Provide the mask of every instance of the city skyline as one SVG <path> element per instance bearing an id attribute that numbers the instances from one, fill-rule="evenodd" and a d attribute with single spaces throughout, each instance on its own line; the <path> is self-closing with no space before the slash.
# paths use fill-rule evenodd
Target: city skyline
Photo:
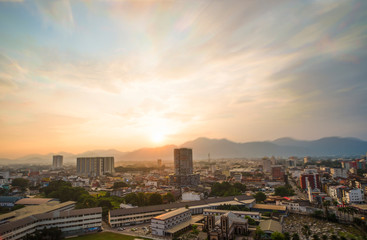
<path id="1" fill-rule="evenodd" d="M 0 5 L 0 131 L 1 157 L 9 157 L 63 151 L 76 153 L 94 149 L 119 149 L 125 151 L 168 144 L 180 144 L 198 137 L 223 138 L 238 142 L 263 141 L 286 137 L 309 140 L 330 136 L 355 137 L 367 141 L 367 71 L 365 67 L 367 63 L 367 3 L 363 1 L 225 1 L 113 1 L 103 2 L 81 1 L 3 1 Z"/>

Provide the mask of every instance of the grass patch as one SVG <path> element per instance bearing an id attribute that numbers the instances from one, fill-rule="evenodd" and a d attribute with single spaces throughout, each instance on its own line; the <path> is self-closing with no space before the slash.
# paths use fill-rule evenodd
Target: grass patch
<path id="1" fill-rule="evenodd" d="M 68 238 L 71 240 L 133 240 L 138 238 L 141 239 L 147 239 L 145 238 L 138 237 L 136 236 L 132 236 L 120 234 L 109 232 L 102 232 L 100 233 L 90 234 L 73 238 Z"/>

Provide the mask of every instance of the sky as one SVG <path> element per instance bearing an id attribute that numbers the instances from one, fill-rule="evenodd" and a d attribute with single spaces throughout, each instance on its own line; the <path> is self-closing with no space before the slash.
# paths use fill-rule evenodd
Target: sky
<path id="1" fill-rule="evenodd" d="M 66 151 L 76 153 L 96 149 L 116 149 L 124 151 L 170 144 L 180 144 L 199 137 L 224 138 L 239 142 L 272 140 L 282 137 L 311 140 L 329 136 L 356 137 L 367 141 L 367 1 L 343 0 L 247 0 L 221 1 L 187 0 L 183 1 L 127 0 L 89 1 L 67 0 L 45 1 L 0 0 L 0 157 L 17 157 L 27 154 Z"/>

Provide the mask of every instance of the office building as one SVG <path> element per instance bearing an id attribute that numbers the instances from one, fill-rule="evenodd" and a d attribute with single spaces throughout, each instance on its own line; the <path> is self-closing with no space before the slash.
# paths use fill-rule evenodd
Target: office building
<path id="1" fill-rule="evenodd" d="M 161 168 L 162 166 L 162 159 L 158 159 L 157 162 L 158 168 Z"/>
<path id="2" fill-rule="evenodd" d="M 112 174 L 114 173 L 114 157 L 80 157 L 82 158 L 77 158 L 77 174 L 87 176 L 92 176 L 92 177 L 104 175 L 107 173 Z"/>
<path id="3" fill-rule="evenodd" d="M 59 169 L 63 168 L 63 156 L 61 155 L 55 155 L 54 154 L 53 159 L 52 169 Z"/>

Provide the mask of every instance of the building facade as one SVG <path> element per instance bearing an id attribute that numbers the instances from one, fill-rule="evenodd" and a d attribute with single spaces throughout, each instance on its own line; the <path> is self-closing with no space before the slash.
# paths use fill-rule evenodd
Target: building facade
<path id="1" fill-rule="evenodd" d="M 114 172 L 114 157 L 80 157 L 82 158 L 77 158 L 77 174 L 81 175 L 90 176 L 99 176 L 107 174 L 105 173 L 113 174 Z"/>
<path id="2" fill-rule="evenodd" d="M 166 230 L 168 230 L 180 224 L 185 222 L 189 222 L 191 218 L 191 213 L 189 209 L 183 208 L 181 208 L 176 210 L 151 218 L 151 230 L 153 235 L 162 236 L 170 236 L 170 232 Z"/>
<path id="3" fill-rule="evenodd" d="M 241 236 L 247 235 L 248 231 L 248 220 L 237 216 L 231 212 L 227 212 L 227 213 L 219 216 L 209 215 L 205 216 L 203 229 L 207 232 L 207 240 L 231 240 L 236 239 Z"/>
<path id="4" fill-rule="evenodd" d="M 193 171 L 193 164 L 192 149 L 185 148 L 181 148 L 179 149 L 174 149 L 174 173 L 169 176 L 170 183 L 171 185 L 175 185 L 180 187 L 189 186 L 195 186 L 199 184 L 200 182 L 200 175 L 198 174 L 194 174 Z"/>
<path id="5" fill-rule="evenodd" d="M 102 224 L 102 207 L 91 208 L 48 213 L 38 214 L 26 217 L 15 221 L 9 222 L 0 226 L 0 235 L 2 240 L 12 240 L 23 239 L 28 234 L 32 234 L 37 230 L 41 230 L 45 228 L 57 227 L 63 234 L 63 236 L 67 236 L 78 235 L 101 230 Z"/>
<path id="6" fill-rule="evenodd" d="M 345 202 L 349 204 L 359 204 L 364 203 L 364 192 L 360 189 L 356 188 L 354 189 L 349 189 L 345 191 Z"/>
<path id="7" fill-rule="evenodd" d="M 53 159 L 52 169 L 59 169 L 63 168 L 63 156 L 61 155 L 55 155 L 54 154 Z"/>
<path id="8" fill-rule="evenodd" d="M 314 173 L 312 174 L 302 174 L 300 177 L 300 185 L 302 189 L 307 189 L 307 181 L 309 182 L 311 189 L 317 189 L 321 190 L 321 183 L 319 174 Z"/>

